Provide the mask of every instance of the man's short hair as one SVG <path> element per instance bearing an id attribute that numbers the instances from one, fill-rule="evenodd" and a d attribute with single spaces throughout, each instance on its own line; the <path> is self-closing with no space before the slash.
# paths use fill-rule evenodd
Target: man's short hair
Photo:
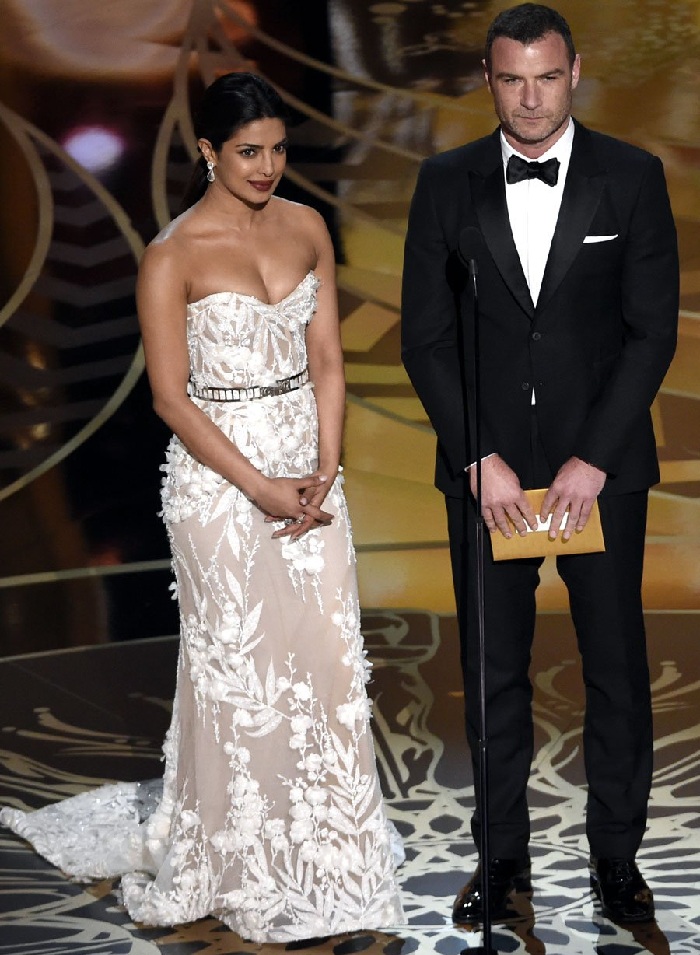
<path id="1" fill-rule="evenodd" d="M 528 44 L 541 39 L 547 34 L 553 32 L 559 34 L 564 40 L 569 56 L 570 63 L 573 67 L 576 54 L 574 43 L 569 25 L 562 15 L 555 10 L 542 4 L 524 3 L 505 10 L 498 14 L 491 24 L 487 33 L 484 57 L 487 71 L 491 71 L 491 51 L 494 40 L 500 36 L 515 40 L 523 44 Z"/>

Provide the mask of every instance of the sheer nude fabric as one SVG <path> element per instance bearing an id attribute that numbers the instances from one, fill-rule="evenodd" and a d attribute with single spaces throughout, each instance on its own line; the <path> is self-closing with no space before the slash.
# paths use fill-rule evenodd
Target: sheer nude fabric
<path id="1" fill-rule="evenodd" d="M 215 914 L 247 939 L 280 942 L 365 928 L 389 927 L 404 920 L 394 872 L 403 852 L 397 834 L 386 818 L 375 765 L 366 688 L 368 672 L 360 631 L 354 554 L 341 477 L 337 478 L 323 506 L 335 515 L 332 525 L 309 532 L 295 543 L 270 538 L 274 528 L 239 490 L 202 465 L 173 436 L 164 468 L 163 513 L 171 544 L 181 618 L 181 641 L 173 719 L 164 747 L 167 768 L 155 811 L 145 808 L 143 786 L 117 784 L 30 814 L 4 809 L 2 819 L 70 875 L 88 877 L 122 874 L 123 899 L 134 921 L 164 926 Z M 272 306 L 232 291 L 210 295 L 188 307 L 188 339 L 194 388 L 269 384 L 296 374 L 306 367 L 305 330 L 313 315 L 318 279 L 310 272 L 286 298 Z M 255 465 L 268 475 L 302 476 L 317 467 L 317 418 L 311 384 L 285 395 L 238 403 L 195 401 Z M 111 836 L 101 839 L 93 823 Z"/>

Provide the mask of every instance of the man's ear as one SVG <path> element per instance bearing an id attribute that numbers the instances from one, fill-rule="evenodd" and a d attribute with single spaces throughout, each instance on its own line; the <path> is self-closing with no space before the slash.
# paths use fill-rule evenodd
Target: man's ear
<path id="1" fill-rule="evenodd" d="M 487 64 L 485 59 L 481 60 L 484 73 L 484 79 L 489 91 L 491 91 L 491 87 L 488 69 Z"/>
<path id="2" fill-rule="evenodd" d="M 580 55 L 576 54 L 572 68 L 572 89 L 575 89 L 578 84 L 580 75 Z"/>

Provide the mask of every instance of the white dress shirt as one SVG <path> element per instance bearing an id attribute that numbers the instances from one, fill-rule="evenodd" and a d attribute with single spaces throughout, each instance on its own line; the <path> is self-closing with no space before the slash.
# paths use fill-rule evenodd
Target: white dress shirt
<path id="1" fill-rule="evenodd" d="M 557 220 L 570 160 L 574 135 L 574 124 L 571 117 L 566 129 L 554 145 L 536 160 L 542 162 L 555 157 L 560 163 L 556 185 L 550 186 L 536 178 L 524 180 L 518 183 L 506 184 L 506 199 L 510 224 L 515 244 L 534 306 L 537 302 Z M 501 130 L 500 134 L 504 176 L 509 157 L 515 154 L 527 161 L 532 161 L 510 145 Z M 534 388 L 531 397 L 531 405 L 536 403 Z M 464 470 L 468 471 L 474 466 L 474 462 Z M 496 453 L 484 456 L 482 461 Z"/>
<path id="2" fill-rule="evenodd" d="M 515 244 L 529 289 L 533 304 L 537 303 L 544 273 L 559 213 L 563 191 L 570 160 L 574 134 L 574 124 L 571 117 L 565 131 L 553 146 L 535 161 L 542 162 L 554 157 L 560 161 L 556 186 L 551 186 L 536 178 L 510 184 L 506 182 L 506 198 L 510 224 Z M 500 131 L 504 173 L 510 156 L 515 154 L 527 161 L 532 161 L 512 147 Z M 534 388 L 530 403 L 535 404 Z"/>
<path id="3" fill-rule="evenodd" d="M 560 164 L 557 185 L 551 186 L 535 178 L 511 184 L 506 183 L 506 198 L 511 229 L 533 303 L 537 302 L 557 220 L 570 159 L 574 134 L 574 123 L 570 118 L 567 128 L 554 145 L 535 161 L 542 162 L 552 158 L 558 159 Z M 504 171 L 511 155 L 515 154 L 528 161 L 532 161 L 518 152 L 510 145 L 501 131 L 501 143 Z"/>

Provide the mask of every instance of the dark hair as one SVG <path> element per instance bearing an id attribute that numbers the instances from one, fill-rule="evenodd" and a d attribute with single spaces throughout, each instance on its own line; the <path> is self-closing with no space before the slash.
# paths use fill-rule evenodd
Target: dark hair
<path id="1" fill-rule="evenodd" d="M 494 40 L 500 36 L 515 40 L 523 44 L 528 44 L 543 38 L 548 33 L 558 33 L 563 39 L 568 51 L 570 64 L 573 65 L 576 54 L 574 43 L 569 25 L 562 15 L 555 10 L 542 4 L 524 3 L 505 10 L 498 14 L 488 29 L 485 48 L 485 59 L 487 71 L 491 71 L 491 51 Z"/>
<path id="2" fill-rule="evenodd" d="M 286 122 L 288 118 L 288 111 L 285 104 L 275 89 L 266 81 L 258 75 L 246 72 L 232 72 L 219 77 L 206 89 L 194 116 L 194 131 L 197 139 L 203 138 L 208 140 L 216 152 L 242 127 L 257 120 L 268 118 L 276 118 Z M 195 204 L 205 193 L 207 186 L 207 170 L 205 157 L 200 156 L 193 171 L 192 177 L 183 198 L 182 211 Z"/>

